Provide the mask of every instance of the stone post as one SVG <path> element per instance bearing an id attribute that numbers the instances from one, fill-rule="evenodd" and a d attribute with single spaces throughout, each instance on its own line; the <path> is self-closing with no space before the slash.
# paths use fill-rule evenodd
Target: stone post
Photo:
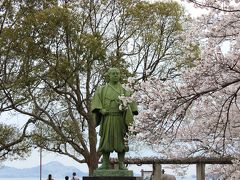
<path id="1" fill-rule="evenodd" d="M 199 164 L 196 164 L 196 168 L 197 180 L 205 180 L 205 164 L 201 163 L 197 163 Z"/>
<path id="2" fill-rule="evenodd" d="M 153 180 L 161 180 L 161 172 L 162 174 L 161 170 L 162 172 L 161 164 L 153 164 Z"/>

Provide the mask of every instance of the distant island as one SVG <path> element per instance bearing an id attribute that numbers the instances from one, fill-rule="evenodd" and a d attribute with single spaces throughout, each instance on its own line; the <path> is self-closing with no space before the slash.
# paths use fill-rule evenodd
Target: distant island
<path id="1" fill-rule="evenodd" d="M 71 176 L 73 172 L 76 172 L 78 176 L 87 176 L 88 174 L 81 171 L 75 167 L 73 166 L 66 166 L 56 161 L 55 161 L 42 165 L 42 175 L 43 177 L 47 177 L 48 174 L 51 174 L 55 177 L 60 177 Z M 0 178 L 6 178 L 33 177 L 39 177 L 40 175 L 40 170 L 39 172 L 40 167 L 38 166 L 30 168 L 23 168 L 23 169 L 6 166 L 2 166 L 4 167 L 0 167 Z"/>

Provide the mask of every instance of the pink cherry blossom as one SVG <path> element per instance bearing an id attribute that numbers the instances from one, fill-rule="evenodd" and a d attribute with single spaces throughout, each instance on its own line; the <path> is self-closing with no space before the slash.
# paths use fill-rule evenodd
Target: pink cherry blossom
<path id="1" fill-rule="evenodd" d="M 240 2 L 235 0 L 223 0 L 219 1 L 213 0 L 189 0 L 189 2 L 194 4 L 199 7 L 208 9 L 208 13 L 201 16 L 194 20 L 186 32 L 180 36 L 187 38 L 189 43 L 198 44 L 200 48 L 200 58 L 194 60 L 193 67 L 180 69 L 177 77 L 163 81 L 157 78 L 151 78 L 134 86 L 135 92 L 134 97 L 139 104 L 141 110 L 132 128 L 137 134 L 135 138 L 143 140 L 148 144 L 155 145 L 158 152 L 162 153 L 162 155 L 169 158 L 174 157 L 189 157 L 199 156 L 212 157 L 231 156 L 236 158 L 233 165 L 221 167 L 220 172 L 224 172 L 225 176 L 239 179 L 240 175 L 239 165 L 240 155 L 240 51 Z M 195 57 L 190 49 L 185 56 L 188 57 Z"/>

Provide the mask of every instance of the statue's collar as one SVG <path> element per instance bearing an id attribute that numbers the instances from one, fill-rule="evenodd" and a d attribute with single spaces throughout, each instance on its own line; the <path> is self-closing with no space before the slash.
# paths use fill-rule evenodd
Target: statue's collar
<path id="1" fill-rule="evenodd" d="M 123 94 L 123 89 L 120 83 L 118 83 L 116 87 L 113 86 L 109 82 L 108 85 L 113 90 L 116 92 L 121 95 Z M 116 88 L 117 87 L 117 88 Z"/>

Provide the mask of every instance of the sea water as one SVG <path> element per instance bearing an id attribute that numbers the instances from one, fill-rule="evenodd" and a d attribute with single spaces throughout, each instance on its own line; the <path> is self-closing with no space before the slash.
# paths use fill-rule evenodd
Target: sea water
<path id="1" fill-rule="evenodd" d="M 32 177 L 26 177 L 24 178 L 0 178 L 0 180 L 40 180 L 40 179 L 38 176 L 37 178 L 35 177 L 30 178 Z M 53 176 L 54 180 L 65 180 L 64 176 L 63 178 L 54 178 Z M 47 180 L 47 178 L 42 178 L 42 180 Z"/>
<path id="2" fill-rule="evenodd" d="M 32 177 L 27 177 L 25 178 L 0 178 L 0 180 L 40 180 L 40 179 L 38 176 L 37 178 L 35 177 L 30 178 Z M 175 179 L 180 180 L 194 180 L 197 178 L 187 177 L 178 177 Z M 65 178 L 64 177 L 60 178 L 54 178 L 53 176 L 54 180 L 65 180 Z M 42 178 L 42 180 L 47 180 L 47 178 Z M 82 179 L 81 177 L 80 180 Z M 71 180 L 71 177 L 70 178 Z"/>

